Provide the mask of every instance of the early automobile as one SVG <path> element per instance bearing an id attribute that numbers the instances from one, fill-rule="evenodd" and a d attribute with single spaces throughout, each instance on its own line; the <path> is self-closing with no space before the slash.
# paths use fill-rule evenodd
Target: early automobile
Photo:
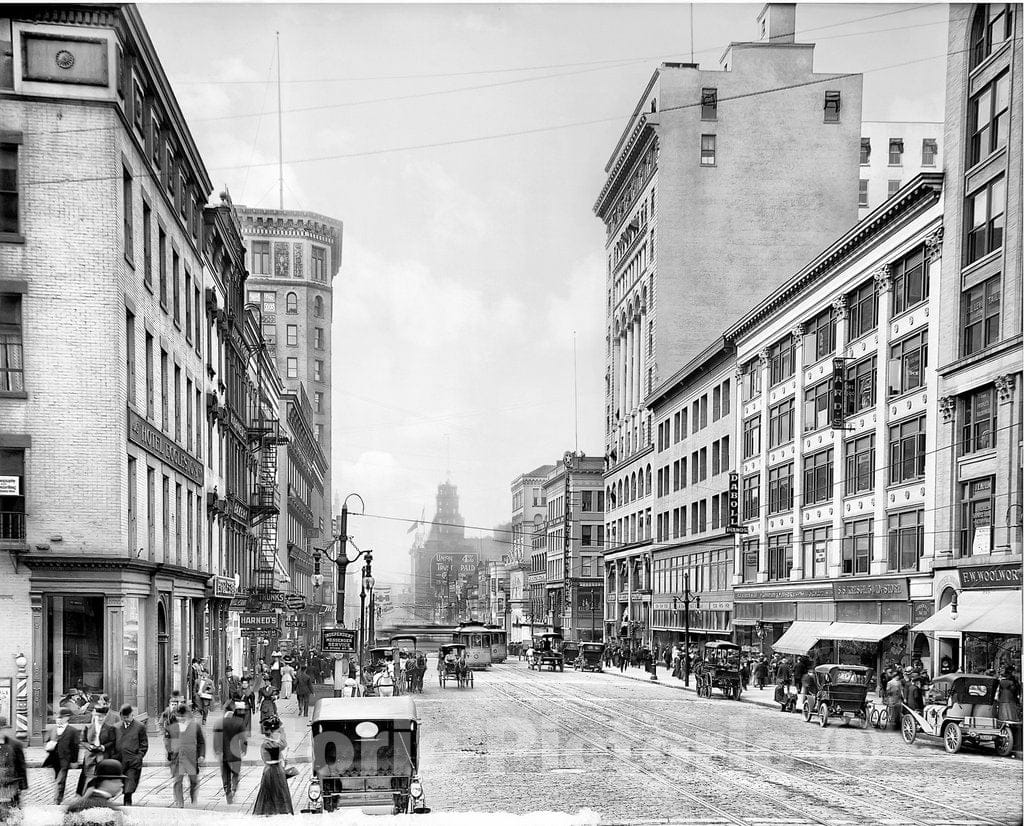
<path id="1" fill-rule="evenodd" d="M 429 812 L 419 772 L 419 753 L 420 733 L 415 704 L 409 697 L 396 698 L 324 698 L 316 702 L 311 723 L 312 772 L 307 791 L 309 803 L 303 812 L 316 814 L 344 809 L 359 810 L 367 814 L 416 814 Z"/>
<path id="2" fill-rule="evenodd" d="M 995 676 L 960 673 L 937 676 L 929 686 L 926 705 L 922 711 L 915 711 L 904 704 L 902 713 L 901 732 L 906 743 L 911 744 L 919 734 L 941 739 L 946 751 L 951 754 L 957 753 L 965 742 L 972 745 L 992 745 L 999 756 L 1009 756 L 1013 749 L 1013 737 L 1010 722 L 999 720 L 997 700 L 998 680 Z"/>
<path id="3" fill-rule="evenodd" d="M 574 667 L 583 671 L 595 671 L 599 672 L 603 670 L 603 666 L 604 644 L 595 642 L 582 642 L 580 646 L 579 654 L 574 663 Z"/>
<path id="4" fill-rule="evenodd" d="M 468 663 L 466 646 L 461 643 L 449 643 L 441 645 L 438 654 L 438 674 L 440 687 L 445 688 L 448 681 L 454 680 L 459 687 L 473 687 L 474 683 L 473 672 Z"/>
<path id="5" fill-rule="evenodd" d="M 563 658 L 563 662 L 565 663 L 574 665 L 580 651 L 580 643 L 573 641 L 565 641 L 562 646 L 561 653 Z"/>
<path id="6" fill-rule="evenodd" d="M 707 643 L 704 650 L 704 659 L 696 664 L 693 671 L 696 682 L 697 696 L 711 697 L 714 689 L 719 688 L 725 697 L 739 700 L 742 690 L 742 683 L 740 671 L 740 646 L 724 641 L 713 641 Z"/>
<path id="7" fill-rule="evenodd" d="M 832 717 L 841 718 L 848 722 L 852 719 L 859 720 L 861 727 L 867 727 L 869 720 L 869 710 L 867 700 L 868 689 L 872 682 L 873 669 L 857 665 L 823 664 L 813 668 L 813 692 L 808 695 L 801 710 L 806 723 L 817 717 L 820 727 L 826 727 Z"/>

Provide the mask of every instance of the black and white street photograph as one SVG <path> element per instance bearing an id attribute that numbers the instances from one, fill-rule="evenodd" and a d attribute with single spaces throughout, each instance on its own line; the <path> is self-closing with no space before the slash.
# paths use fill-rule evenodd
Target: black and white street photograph
<path id="1" fill-rule="evenodd" d="M 0 825 L 51 826 L 1024 826 L 1022 603 L 1024 531 L 1024 8 L 1018 3 L 729 2 L 152 1 L 0 4 Z"/>

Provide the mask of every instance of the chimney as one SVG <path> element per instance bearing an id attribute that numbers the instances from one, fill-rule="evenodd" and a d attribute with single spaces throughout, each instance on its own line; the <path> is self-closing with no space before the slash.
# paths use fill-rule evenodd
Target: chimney
<path id="1" fill-rule="evenodd" d="M 757 18 L 760 42 L 773 43 L 795 43 L 795 25 L 796 3 L 767 3 L 763 8 Z"/>

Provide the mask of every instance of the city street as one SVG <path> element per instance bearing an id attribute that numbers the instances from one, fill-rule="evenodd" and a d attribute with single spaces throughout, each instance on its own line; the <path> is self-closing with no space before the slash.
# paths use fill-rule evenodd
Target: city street
<path id="1" fill-rule="evenodd" d="M 422 724 L 421 773 L 433 815 L 468 811 L 525 813 L 593 809 L 604 822 L 717 823 L 1007 824 L 1020 822 L 1022 783 L 1019 759 L 1000 759 L 989 750 L 947 755 L 938 743 L 920 742 L 908 747 L 897 733 L 835 724 L 824 730 L 796 715 L 779 713 L 767 700 L 770 689 L 748 692 L 739 704 L 716 695 L 709 700 L 671 688 L 663 672 L 659 683 L 646 682 L 637 670 L 599 674 L 535 672 L 516 659 L 476 675 L 475 689 L 438 688 L 432 662 L 424 694 L 416 698 Z M 199 808 L 244 813 L 251 809 L 262 769 L 252 758 L 244 768 L 238 801 L 230 808 L 224 801 L 216 766 L 208 759 L 200 791 Z M 283 702 L 292 758 L 301 770 L 292 783 L 296 812 L 303 806 L 308 772 L 308 732 L 292 711 L 294 701 Z M 167 807 L 171 801 L 170 781 L 164 765 L 147 766 L 136 802 L 147 807 Z M 46 804 L 51 789 L 50 772 L 34 768 L 30 773 L 31 803 Z M 160 757 L 160 744 L 153 743 L 150 754 Z"/>

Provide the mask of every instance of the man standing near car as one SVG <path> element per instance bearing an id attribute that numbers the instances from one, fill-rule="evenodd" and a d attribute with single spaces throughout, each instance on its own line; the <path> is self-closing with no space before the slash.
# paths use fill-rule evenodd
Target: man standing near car
<path id="1" fill-rule="evenodd" d="M 120 721 L 116 729 L 113 753 L 115 758 L 121 765 L 124 773 L 123 802 L 124 806 L 131 806 L 133 793 L 138 788 L 144 757 L 148 749 L 148 739 L 145 728 L 139 721 L 134 719 L 132 705 L 125 703 L 120 710 Z"/>

